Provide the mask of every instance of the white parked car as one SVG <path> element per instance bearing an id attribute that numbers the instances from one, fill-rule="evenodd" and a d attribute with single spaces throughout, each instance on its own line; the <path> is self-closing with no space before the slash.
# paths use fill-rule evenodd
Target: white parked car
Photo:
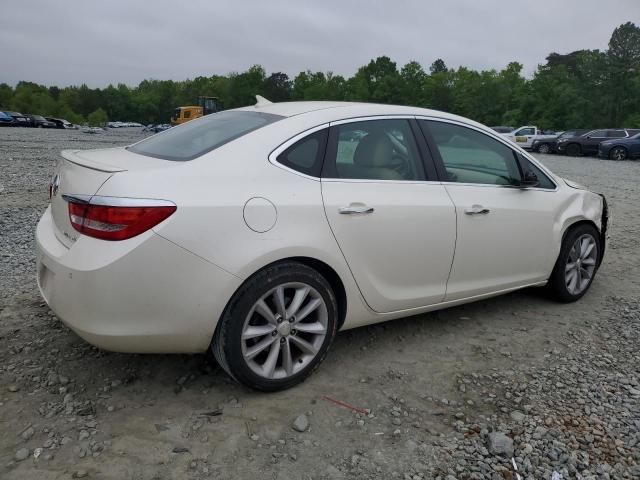
<path id="1" fill-rule="evenodd" d="M 62 321 L 89 342 L 104 349 L 128 352 L 204 352 L 210 347 L 223 368 L 240 383 L 265 391 L 286 388 L 304 379 L 322 360 L 337 331 L 466 303 L 526 287 L 547 285 L 560 301 L 575 301 L 587 291 L 603 257 L 608 216 L 605 198 L 557 176 L 498 133 L 468 119 L 436 111 L 399 106 L 327 102 L 260 103 L 254 107 L 218 112 L 173 128 L 125 148 L 63 152 L 50 186 L 51 200 L 37 227 L 37 280 L 43 297 Z"/>
<path id="2" fill-rule="evenodd" d="M 533 148 L 533 143 L 537 141 L 548 140 L 550 141 L 555 139 L 560 134 L 555 132 L 546 133 L 534 126 L 523 126 L 508 133 L 503 133 L 501 134 L 522 148 L 529 150 Z M 549 153 L 547 151 L 540 153 Z"/>

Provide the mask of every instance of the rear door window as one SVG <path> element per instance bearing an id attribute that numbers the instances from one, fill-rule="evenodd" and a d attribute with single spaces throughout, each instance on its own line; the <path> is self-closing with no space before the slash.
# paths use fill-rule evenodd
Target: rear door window
<path id="1" fill-rule="evenodd" d="M 408 120 L 404 119 L 379 119 L 346 123 L 333 127 L 332 139 L 323 176 L 327 178 L 409 181 L 425 180 L 425 175 L 417 144 Z"/>
<path id="2" fill-rule="evenodd" d="M 173 161 L 186 161 L 194 159 L 227 143 L 283 118 L 282 116 L 259 112 L 243 111 L 224 111 L 202 117 L 148 138 L 129 147 L 130 151 L 143 155 Z"/>
<path id="3" fill-rule="evenodd" d="M 627 136 L 625 135 L 627 135 L 625 130 L 609 130 L 607 136 L 610 138 L 622 138 Z"/>

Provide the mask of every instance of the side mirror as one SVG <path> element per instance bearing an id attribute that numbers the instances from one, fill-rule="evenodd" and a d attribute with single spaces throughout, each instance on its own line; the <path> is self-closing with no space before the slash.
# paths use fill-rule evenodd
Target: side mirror
<path id="1" fill-rule="evenodd" d="M 539 185 L 539 182 L 537 177 L 535 173 L 531 171 L 526 171 L 519 185 L 522 188 L 535 187 Z"/>

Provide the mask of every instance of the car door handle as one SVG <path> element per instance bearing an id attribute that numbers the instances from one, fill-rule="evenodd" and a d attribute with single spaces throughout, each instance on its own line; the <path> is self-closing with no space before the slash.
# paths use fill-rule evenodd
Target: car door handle
<path id="1" fill-rule="evenodd" d="M 465 213 L 469 215 L 487 214 L 491 211 L 489 209 L 482 206 L 483 205 L 473 204 L 472 207 L 465 209 Z"/>
<path id="2" fill-rule="evenodd" d="M 339 208 L 339 213 L 342 214 L 350 214 L 350 215 L 354 214 L 358 215 L 359 214 L 369 214 L 374 212 L 374 207 L 369 207 L 365 205 L 350 205 L 348 206 Z"/>

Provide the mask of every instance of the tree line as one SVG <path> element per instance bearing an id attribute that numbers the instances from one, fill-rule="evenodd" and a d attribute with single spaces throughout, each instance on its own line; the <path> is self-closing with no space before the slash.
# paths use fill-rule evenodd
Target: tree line
<path id="1" fill-rule="evenodd" d="M 225 109 L 254 104 L 254 94 L 259 94 L 275 102 L 294 100 L 341 100 L 410 105 L 441 110 L 465 116 L 488 125 L 511 125 L 533 124 L 552 129 L 617 127 L 640 128 L 640 27 L 628 22 L 614 29 L 607 50 L 579 50 L 566 54 L 550 53 L 530 78 L 524 78 L 521 63 L 511 62 L 502 70 L 474 70 L 466 67 L 448 68 L 442 59 L 435 60 L 426 71 L 419 62 L 412 61 L 400 67 L 387 56 L 381 56 L 361 67 L 349 78 L 329 72 L 302 71 L 292 79 L 283 72 L 267 74 L 262 66 L 256 65 L 243 72 L 177 81 L 167 80 L 143 80 L 136 88 L 121 84 L 92 89 L 85 85 L 63 87 L 40 85 L 22 80 L 14 87 L 4 83 L 0 84 L 0 109 L 65 118 L 76 124 L 100 124 L 109 120 L 136 121 L 143 123 L 167 123 L 176 106 L 195 104 L 199 95 L 218 96 Z"/>

